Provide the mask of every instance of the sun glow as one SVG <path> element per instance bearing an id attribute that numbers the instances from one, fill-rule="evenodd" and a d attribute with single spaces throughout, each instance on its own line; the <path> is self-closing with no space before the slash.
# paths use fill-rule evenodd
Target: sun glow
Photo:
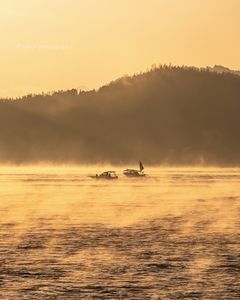
<path id="1" fill-rule="evenodd" d="M 236 0 L 198 0 L 194 1 L 190 0 L 181 1 L 151 0 L 146 1 L 126 0 L 117 1 L 99 0 L 80 1 L 76 0 L 54 0 L 50 1 L 44 0 L 11 0 L 9 1 L 0 1 L 0 13 L 1 51 L 0 62 L 2 74 L 0 85 L 0 97 L 18 96 L 30 93 L 70 88 L 89 89 L 98 87 L 126 73 L 133 73 L 145 70 L 155 63 L 168 63 L 201 66 L 211 65 L 219 63 L 234 68 L 240 68 L 239 60 L 240 44 L 240 2 Z"/>

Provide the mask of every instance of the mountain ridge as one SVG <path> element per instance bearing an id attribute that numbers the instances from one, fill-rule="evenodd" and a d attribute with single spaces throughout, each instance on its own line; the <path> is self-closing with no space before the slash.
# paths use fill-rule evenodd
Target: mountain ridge
<path id="1" fill-rule="evenodd" d="M 99 163 L 106 162 L 119 164 L 134 162 L 140 159 L 149 164 L 173 164 L 192 165 L 196 164 L 215 165 L 240 165 L 240 143 L 238 138 L 240 125 L 239 117 L 240 105 L 240 79 L 238 75 L 227 72 L 213 72 L 209 70 L 191 67 L 165 66 L 155 67 L 147 72 L 130 76 L 125 76 L 110 83 L 97 90 L 79 92 L 74 89 L 66 91 L 59 91 L 51 94 L 29 95 L 13 101 L 3 99 L 0 103 L 0 162 L 21 163 L 51 162 L 56 163 Z"/>

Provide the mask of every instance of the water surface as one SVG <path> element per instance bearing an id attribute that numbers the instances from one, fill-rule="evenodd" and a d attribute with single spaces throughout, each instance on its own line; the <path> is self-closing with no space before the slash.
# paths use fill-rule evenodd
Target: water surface
<path id="1" fill-rule="evenodd" d="M 0 171 L 0 299 L 228 299 L 240 299 L 240 169 L 194 168 L 156 168 L 148 170 L 149 175 L 145 178 L 127 178 L 120 174 L 119 179 L 115 181 L 95 180 L 86 176 L 102 169 L 94 168 L 12 168 L 3 167 Z"/>

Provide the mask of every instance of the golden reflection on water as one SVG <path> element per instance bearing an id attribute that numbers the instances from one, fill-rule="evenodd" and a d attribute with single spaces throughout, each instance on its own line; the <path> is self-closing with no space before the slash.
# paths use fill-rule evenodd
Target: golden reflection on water
<path id="1" fill-rule="evenodd" d="M 87 175 L 99 172 L 94 168 L 55 167 L 45 168 L 2 167 L 0 174 L 0 217 L 0 260 L 2 267 L 2 273 L 0 279 L 0 296 L 10 299 L 38 299 L 56 296 L 60 299 L 129 299 L 174 299 L 181 297 L 198 299 L 237 299 L 239 283 L 239 242 L 240 224 L 239 220 L 240 206 L 240 169 L 200 168 L 153 168 L 148 170 L 147 178 L 125 178 L 118 169 L 120 179 L 112 181 L 90 179 Z"/>

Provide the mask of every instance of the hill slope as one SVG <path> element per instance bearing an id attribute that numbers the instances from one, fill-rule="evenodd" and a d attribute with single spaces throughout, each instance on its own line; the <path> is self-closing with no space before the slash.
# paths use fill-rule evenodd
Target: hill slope
<path id="1" fill-rule="evenodd" d="M 239 138 L 240 120 L 239 116 L 240 108 L 240 76 L 229 73 L 219 73 L 208 70 L 201 70 L 193 68 L 163 66 L 147 72 L 130 77 L 123 77 L 101 88 L 97 91 L 81 92 L 74 90 L 56 92 L 51 95 L 31 95 L 12 101 L 3 99 L 0 103 L 0 162 L 28 163 L 41 161 L 60 162 L 96 163 L 101 162 L 122 163 L 135 162 L 140 159 L 147 163 L 156 164 L 162 163 L 177 164 L 196 164 L 200 163 L 230 165 L 240 164 L 240 142 Z"/>

